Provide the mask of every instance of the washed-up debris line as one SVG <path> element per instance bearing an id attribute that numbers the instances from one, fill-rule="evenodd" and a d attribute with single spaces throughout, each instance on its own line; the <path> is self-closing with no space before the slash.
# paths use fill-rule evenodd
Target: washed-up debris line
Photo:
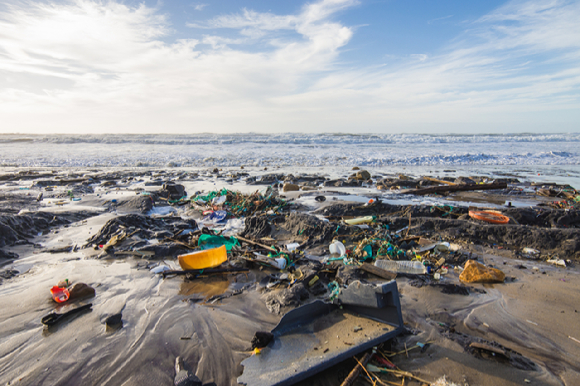
<path id="1" fill-rule="evenodd" d="M 578 192 L 571 187 L 558 185 L 514 186 L 517 180 L 468 177 L 439 179 L 428 177 L 415 179 L 401 174 L 396 178 L 374 178 L 365 170 L 355 173 L 345 180 L 331 180 L 274 174 L 258 179 L 247 178 L 248 184 L 267 183 L 265 191 L 246 194 L 226 189 L 188 195 L 183 186 L 160 178 L 148 182 L 145 186 L 161 186 L 156 192 L 139 191 L 135 198 L 113 205 L 118 210 L 136 210 L 142 214 L 120 215 L 108 221 L 83 247 L 96 249 L 99 258 L 121 258 L 130 256 L 146 259 L 177 259 L 182 271 L 156 263 L 151 272 L 167 280 L 202 280 L 214 276 L 234 276 L 236 284 L 223 293 L 206 298 L 192 297 L 189 302 L 217 306 L 233 297 L 243 297 L 248 290 L 260 291 L 267 309 L 272 313 L 288 315 L 292 309 L 316 304 L 313 308 L 344 311 L 351 292 L 361 291 L 350 304 L 357 315 L 362 302 L 386 294 L 367 289 L 378 283 L 391 282 L 386 286 L 397 287 L 392 279 L 402 275 L 411 277 L 410 286 L 431 286 L 447 294 L 467 296 L 486 292 L 479 288 L 464 285 L 475 283 L 502 283 L 509 280 L 501 270 L 476 262 L 478 258 L 459 244 L 476 243 L 494 248 L 511 249 L 519 257 L 535 260 L 541 259 L 564 270 L 570 262 L 559 257 L 554 251 L 571 256 L 580 254 L 580 243 L 577 229 L 580 224 Z M 317 190 L 315 200 L 324 206 L 312 213 L 298 213 L 291 200 L 279 195 L 284 192 L 316 190 L 322 186 L 362 186 L 397 190 L 414 195 L 445 195 L 456 192 L 492 189 L 502 195 L 536 195 L 560 200 L 529 208 L 470 208 L 452 205 L 392 205 L 375 198 L 365 204 L 329 203 Z M 0 239 L 0 245 L 21 243 L 62 220 L 49 214 L 22 215 L 16 225 L 14 216 L 0 217 L 0 229 L 7 230 Z M 117 181 L 119 176 L 107 175 L 59 180 L 52 178 L 36 185 L 49 193 L 54 186 L 68 185 L 66 192 L 54 193 L 54 197 L 74 199 L 93 190 L 89 183 L 111 188 L 129 181 Z M 386 374 L 428 382 L 398 368 L 389 359 L 401 352 L 389 352 L 381 347 L 364 357 L 355 374 L 364 374 L 374 382 Z M 501 354 L 509 361 L 533 367 L 514 352 L 493 342 L 472 339 L 465 348 L 474 355 Z M 170 215 L 147 215 L 156 204 L 178 206 L 197 214 L 202 219 L 180 218 L 175 207 Z M 73 245 L 44 250 L 51 253 L 63 253 L 78 250 Z M 452 284 L 444 280 L 453 271 L 462 284 Z M 358 342 L 342 342 L 345 353 Z M 7 280 L 19 273 L 5 271 L 0 275 Z M 64 318 L 64 314 L 56 314 L 47 319 L 46 323 Z M 452 339 L 468 339 L 448 329 Z M 387 304 L 398 306 L 398 294 L 391 289 L 396 295 Z M 361 325 L 354 325 L 352 332 L 366 331 Z M 423 352 L 430 343 L 418 345 Z M 186 268 L 196 258 L 196 266 Z M 225 229 L 236 231 L 226 236 Z M 236 219 L 236 226 L 228 227 Z M 152 263 L 144 262 L 148 269 Z"/>
<path id="2" fill-rule="evenodd" d="M 248 217 L 260 212 L 272 214 L 278 214 L 287 207 L 289 203 L 276 194 L 272 187 L 269 187 L 264 194 L 257 191 L 248 195 L 226 189 L 216 191 L 212 191 L 204 195 L 198 195 L 190 199 L 191 202 L 201 207 L 210 207 L 215 210 L 220 209 L 225 210 L 230 217 Z"/>

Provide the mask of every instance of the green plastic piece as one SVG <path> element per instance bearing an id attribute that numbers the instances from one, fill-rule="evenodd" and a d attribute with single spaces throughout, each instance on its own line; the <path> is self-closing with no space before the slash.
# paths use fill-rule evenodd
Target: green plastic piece
<path id="1" fill-rule="evenodd" d="M 213 235 L 202 234 L 199 238 L 198 243 L 199 247 L 203 250 L 207 249 L 216 248 L 225 245 L 228 252 L 230 252 L 235 245 L 240 246 L 239 241 L 234 237 L 228 237 Z"/>

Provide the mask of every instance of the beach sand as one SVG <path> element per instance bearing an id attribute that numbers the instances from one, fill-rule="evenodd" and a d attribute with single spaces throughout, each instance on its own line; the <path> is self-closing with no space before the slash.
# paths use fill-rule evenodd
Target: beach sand
<path id="1" fill-rule="evenodd" d="M 243 370 L 240 362 L 252 354 L 251 339 L 256 331 L 270 331 L 292 306 L 283 307 L 280 314 L 270 312 L 264 299 L 268 292 L 260 283 L 276 271 L 268 268 L 192 281 L 170 276 L 164 279 L 149 270 L 160 264 L 179 270 L 174 254 L 147 259 L 132 255 L 103 256 L 102 250 L 85 244 L 110 220 L 127 213 L 138 213 L 138 207 L 121 205 L 146 192 L 156 193 L 168 179 L 183 185 L 189 196 L 223 188 L 244 193 L 267 190 L 268 183 L 253 185 L 246 182 L 247 177 L 270 175 L 271 171 L 231 169 L 230 173 L 207 171 L 192 172 L 79 170 L 43 171 L 18 175 L 7 173 L 0 181 L 0 213 L 4 224 L 18 220 L 23 227 L 13 235 L 5 232 L 2 252 L 18 254 L 16 260 L 5 254 L 0 292 L 0 383 L 30 385 L 114 385 L 173 384 L 175 358 L 179 355 L 204 384 L 235 385 Z M 521 181 L 529 192 L 516 196 L 508 192 L 464 192 L 445 197 L 413 197 L 400 194 L 402 189 L 379 191 L 373 182 L 361 186 L 321 187 L 305 179 L 300 192 L 279 192 L 292 202 L 292 211 L 315 213 L 319 218 L 340 213 L 345 216 L 367 214 L 360 206 L 378 195 L 391 207 L 382 210 L 397 230 L 409 223 L 408 216 L 395 213 L 398 208 L 414 207 L 409 234 L 458 244 L 460 253 L 504 271 L 507 281 L 495 284 L 468 284 L 468 295 L 442 293 L 441 285 L 459 284 L 459 271 L 450 268 L 440 281 L 401 276 L 397 277 L 404 323 L 410 333 L 387 343 L 390 351 L 402 351 L 428 341 L 427 349 L 413 349 L 390 358 L 398 367 L 432 383 L 441 377 L 461 385 L 580 385 L 580 344 L 578 259 L 580 246 L 576 212 L 540 207 L 544 217 L 556 210 L 552 224 L 536 224 L 525 215 L 531 206 L 556 200 L 535 195 L 529 181 Z M 497 228 L 468 219 L 421 217 L 431 206 L 448 202 L 465 210 L 469 204 L 500 209 L 522 222 Z M 49 289 L 63 279 L 92 286 L 97 296 L 58 306 L 50 297 Z M 203 217 L 198 209 L 183 205 L 170 206 L 158 199 L 148 217 L 199 220 Z M 52 328 L 43 327 L 39 320 L 53 310 L 59 313 L 92 302 L 92 311 L 78 315 Z M 354 364 L 346 361 L 339 372 L 332 368 L 302 383 L 317 385 L 337 385 Z M 306 236 L 280 230 L 272 242 L 279 245 L 304 241 Z M 328 255 L 328 241 L 307 247 L 305 253 L 318 260 Z M 569 261 L 566 268 L 546 264 L 544 257 L 555 255 Z M 541 259 L 528 259 L 520 253 L 523 246 L 541 250 Z M 104 320 L 121 312 L 122 326 L 108 327 Z M 495 353 L 469 346 L 473 343 L 495 348 Z M 343 178 L 353 173 L 349 170 L 325 179 Z M 209 303 L 203 302 L 221 295 L 230 295 Z M 316 195 L 325 195 L 325 202 L 315 201 Z M 323 176 L 319 169 L 312 171 L 311 176 Z M 69 191 L 80 201 L 71 201 Z M 407 385 L 422 384 L 408 379 Z M 360 377 L 356 384 L 368 384 Z M 289 175 L 284 169 L 276 174 Z M 42 191 L 43 200 L 35 200 Z"/>

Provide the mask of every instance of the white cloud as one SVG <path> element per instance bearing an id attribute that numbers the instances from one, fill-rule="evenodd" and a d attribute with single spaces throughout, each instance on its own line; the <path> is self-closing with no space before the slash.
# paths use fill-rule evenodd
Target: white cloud
<path id="1" fill-rule="evenodd" d="M 356 67 L 340 63 L 340 52 L 352 39 L 353 29 L 334 19 L 336 14 L 358 4 L 352 0 L 324 0 L 307 4 L 297 14 L 281 15 L 245 10 L 239 13 L 220 16 L 191 26 L 212 30 L 200 40 L 193 39 L 171 40 L 172 30 L 170 17 L 144 5 L 133 7 L 111 1 L 72 0 L 65 3 L 13 3 L 0 13 L 0 111 L 3 118 L 2 131 L 111 132 L 272 131 L 315 130 L 364 131 L 408 128 L 422 131 L 471 121 L 503 130 L 506 124 L 534 125 L 539 112 L 568 111 L 568 121 L 579 122 L 580 103 L 580 3 L 570 1 L 514 1 L 481 18 L 445 50 L 415 55 L 391 65 Z"/>
<path id="2" fill-rule="evenodd" d="M 428 59 L 428 55 L 424 54 L 413 54 L 410 56 L 420 62 L 423 62 L 427 60 Z"/>
<path id="3" fill-rule="evenodd" d="M 195 4 L 194 3 L 193 8 L 198 11 L 202 11 L 204 8 L 208 6 L 208 4 Z"/>

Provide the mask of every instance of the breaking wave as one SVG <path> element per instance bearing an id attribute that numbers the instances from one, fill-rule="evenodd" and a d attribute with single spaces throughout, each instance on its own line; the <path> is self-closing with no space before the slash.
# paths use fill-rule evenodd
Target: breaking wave
<path id="1" fill-rule="evenodd" d="M 295 133 L 269 134 L 248 133 L 240 134 L 219 134 L 203 133 L 187 135 L 136 135 L 122 134 L 82 135 L 40 135 L 0 134 L 0 165 L 15 165 L 23 167 L 54 166 L 91 167 L 179 167 L 234 166 L 244 165 L 317 166 L 460 165 L 580 165 L 580 133 L 542 134 L 429 135 L 425 134 L 350 134 L 346 133 L 302 134 Z"/>

